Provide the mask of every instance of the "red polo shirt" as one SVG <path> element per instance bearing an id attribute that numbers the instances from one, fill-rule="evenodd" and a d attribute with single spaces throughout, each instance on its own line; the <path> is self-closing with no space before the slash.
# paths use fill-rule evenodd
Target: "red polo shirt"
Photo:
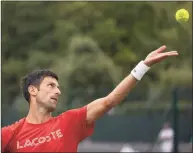
<path id="1" fill-rule="evenodd" d="M 54 117 L 48 121 L 41 124 L 32 124 L 27 122 L 24 118 L 13 124 L 9 126 L 2 128 L 2 152 L 8 152 L 6 151 L 15 152 L 77 152 L 78 144 L 84 139 L 92 134 L 95 127 L 92 125 L 88 127 L 86 123 L 86 115 L 87 111 L 86 107 L 82 107 L 82 108 L 70 110 L 61 114 L 60 116 Z"/>

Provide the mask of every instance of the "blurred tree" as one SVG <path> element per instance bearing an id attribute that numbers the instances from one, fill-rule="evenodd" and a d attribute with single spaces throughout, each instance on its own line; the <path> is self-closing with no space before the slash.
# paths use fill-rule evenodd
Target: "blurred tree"
<path id="1" fill-rule="evenodd" d="M 32 70 L 39 68 L 51 68 L 57 72 L 61 78 L 61 85 L 65 93 L 62 100 L 70 102 L 68 107 L 72 107 L 71 101 L 76 101 L 72 99 L 68 99 L 70 96 L 79 99 L 83 99 L 77 105 L 81 105 L 89 100 L 105 95 L 108 91 L 112 90 L 119 81 L 129 73 L 129 72 L 138 61 L 144 59 L 149 52 L 164 44 L 168 46 L 168 49 L 174 49 L 179 51 L 180 56 L 166 61 L 152 69 L 138 87 L 131 94 L 135 98 L 142 94 L 143 100 L 148 94 L 148 88 L 152 87 L 152 84 L 163 84 L 167 89 L 168 82 L 182 86 L 193 83 L 185 77 L 190 77 L 192 57 L 192 26 L 191 17 L 189 22 L 182 24 L 176 22 L 174 16 L 177 9 L 183 7 L 192 12 L 191 2 L 108 2 L 16 2 L 2 1 L 2 101 L 3 105 L 13 104 L 20 94 L 19 87 L 19 81 L 21 76 Z M 186 71 L 187 76 L 182 74 L 179 69 Z M 89 98 L 88 91 L 92 91 Z M 171 77 L 171 74 L 176 75 Z M 65 97 L 66 93 L 69 96 Z"/>
<path id="2" fill-rule="evenodd" d="M 57 61 L 52 69 L 60 75 L 60 79 L 61 87 L 64 92 L 62 96 L 62 101 L 60 102 L 63 107 L 58 107 L 62 109 L 69 108 L 67 109 L 77 106 L 81 106 L 90 102 L 96 98 L 99 98 L 99 96 L 104 96 L 109 93 L 108 89 L 113 89 L 120 80 L 121 78 L 121 72 L 120 68 L 116 66 L 113 62 L 99 47 L 96 42 L 88 37 L 80 36 L 73 36 L 69 44 L 69 53 L 66 57 L 62 57 Z M 64 107 L 65 105 L 66 103 L 66 107 Z"/>

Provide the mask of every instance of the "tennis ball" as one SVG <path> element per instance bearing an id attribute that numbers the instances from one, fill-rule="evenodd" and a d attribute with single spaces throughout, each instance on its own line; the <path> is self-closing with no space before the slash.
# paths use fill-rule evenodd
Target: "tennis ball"
<path id="1" fill-rule="evenodd" d="M 187 22 L 189 18 L 189 14 L 187 10 L 183 9 L 179 9 L 176 13 L 175 17 L 178 22 L 181 23 Z"/>

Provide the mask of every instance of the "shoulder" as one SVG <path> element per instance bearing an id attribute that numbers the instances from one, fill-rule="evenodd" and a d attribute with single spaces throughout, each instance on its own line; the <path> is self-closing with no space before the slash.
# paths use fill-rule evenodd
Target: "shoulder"
<path id="1" fill-rule="evenodd" d="M 18 121 L 17 121 L 14 123 L 10 125 L 3 127 L 2 128 L 2 133 L 7 133 L 8 132 L 12 133 L 13 132 L 23 123 L 24 119 L 25 118 L 21 119 Z"/>
<path id="2" fill-rule="evenodd" d="M 78 119 L 82 117 L 85 118 L 86 116 L 87 111 L 87 107 L 85 106 L 78 108 L 69 110 L 60 114 L 57 118 L 69 118 Z"/>
<path id="3" fill-rule="evenodd" d="M 85 105 L 84 107 L 73 109 L 67 110 L 69 111 L 64 112 L 58 116 L 65 115 L 72 115 L 73 116 L 78 115 L 82 113 L 86 113 L 87 109 L 87 108 Z"/>

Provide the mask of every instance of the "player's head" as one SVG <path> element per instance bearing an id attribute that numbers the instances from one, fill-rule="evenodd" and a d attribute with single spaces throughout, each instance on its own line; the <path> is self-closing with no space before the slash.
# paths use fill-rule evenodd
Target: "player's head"
<path id="1" fill-rule="evenodd" d="M 167 121 L 166 123 L 165 121 L 163 127 L 166 128 L 170 128 L 170 122 Z"/>
<path id="2" fill-rule="evenodd" d="M 58 97 L 61 93 L 59 89 L 58 80 L 58 76 L 53 72 L 49 70 L 37 70 L 35 71 L 30 73 L 22 79 L 22 86 L 23 94 L 25 98 L 29 103 L 34 102 L 38 105 L 45 108 L 50 112 L 52 112 L 56 107 L 56 105 L 58 101 Z"/>

